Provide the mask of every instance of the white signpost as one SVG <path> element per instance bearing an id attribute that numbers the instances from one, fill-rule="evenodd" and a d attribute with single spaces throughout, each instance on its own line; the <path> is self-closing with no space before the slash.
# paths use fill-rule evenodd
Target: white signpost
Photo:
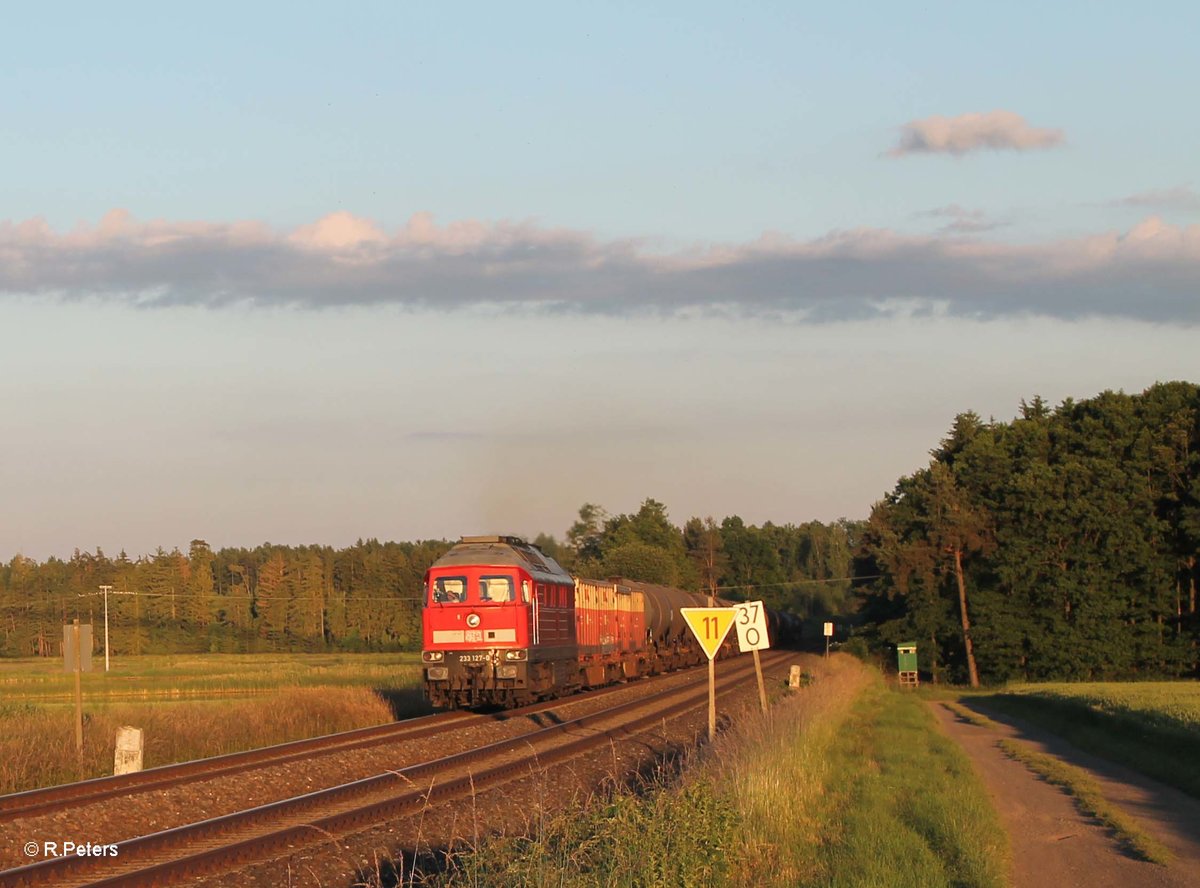
<path id="1" fill-rule="evenodd" d="M 715 740 L 715 670 L 714 657 L 734 624 L 736 613 L 735 608 L 680 608 L 680 613 L 697 639 L 709 660 L 709 741 Z"/>
<path id="2" fill-rule="evenodd" d="M 824 634 L 826 643 L 825 652 L 826 659 L 829 655 L 830 639 L 834 634 L 834 622 L 824 622 Z"/>
<path id="3" fill-rule="evenodd" d="M 770 648 L 765 611 L 762 601 L 753 601 L 739 604 L 734 607 L 737 613 L 735 621 L 738 635 L 739 649 L 743 652 L 752 651 L 756 670 L 761 707 L 764 713 L 768 707 L 759 651 Z"/>

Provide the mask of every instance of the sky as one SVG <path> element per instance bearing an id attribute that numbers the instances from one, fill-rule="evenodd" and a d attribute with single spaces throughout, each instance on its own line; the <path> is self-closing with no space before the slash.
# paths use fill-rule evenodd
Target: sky
<path id="1" fill-rule="evenodd" d="M 204 4 L 25 4 L 6 11 L 0 93 L 0 558 L 68 556 L 76 549 L 144 554 L 203 538 L 216 547 L 439 538 L 486 532 L 563 534 L 584 502 L 627 513 L 651 496 L 675 519 L 738 514 L 750 523 L 862 518 L 901 476 L 920 468 L 962 410 L 1006 421 L 1034 394 L 1054 403 L 1181 378 L 1200 383 L 1200 118 L 1190 111 L 1200 73 L 1200 8 L 1192 4 L 752 4 L 687 3 L 639 4 Z"/>

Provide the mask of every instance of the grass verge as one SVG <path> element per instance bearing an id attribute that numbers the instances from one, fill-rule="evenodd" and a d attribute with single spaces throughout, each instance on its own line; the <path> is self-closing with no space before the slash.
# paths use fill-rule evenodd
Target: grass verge
<path id="1" fill-rule="evenodd" d="M 1143 830 L 1132 817 L 1126 814 L 1106 799 L 1096 781 L 1085 771 L 1051 756 L 1031 750 L 1027 745 L 1004 737 L 997 742 L 1000 748 L 1010 757 L 1024 764 L 1049 782 L 1062 788 L 1073 797 L 1079 810 L 1087 816 L 1093 817 L 1108 829 L 1122 846 L 1134 857 L 1165 866 L 1173 858 L 1168 849 Z"/>
<path id="2" fill-rule="evenodd" d="M 833 835 L 823 848 L 825 875 L 817 885 L 854 885 L 1003 886 L 1006 880 L 1008 852 L 1006 835 L 980 781 L 959 746 L 936 730 L 932 715 L 917 695 L 885 689 L 879 682 L 867 690 L 834 753 L 832 780 L 839 814 L 832 819 Z"/>
<path id="3" fill-rule="evenodd" d="M 943 700 L 940 704 L 970 723 L 976 726 L 990 729 L 1000 727 L 997 722 L 958 703 L 947 700 Z"/>
<path id="4" fill-rule="evenodd" d="M 403 880 L 449 886 L 695 886 L 905 886 L 976 886 L 998 888 L 1005 883 L 1007 849 L 1002 828 L 962 750 L 938 732 L 931 716 L 917 696 L 886 689 L 877 673 L 849 657 L 834 657 L 817 672 L 813 686 L 779 701 L 765 717 L 743 713 L 719 742 L 674 770 L 663 770 L 647 785 L 615 792 L 587 808 L 538 816 L 526 834 L 486 837 L 448 855 L 440 872 Z"/>

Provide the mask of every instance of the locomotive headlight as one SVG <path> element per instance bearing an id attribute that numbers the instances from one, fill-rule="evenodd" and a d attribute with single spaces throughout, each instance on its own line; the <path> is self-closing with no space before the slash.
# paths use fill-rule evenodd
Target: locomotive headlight
<path id="1" fill-rule="evenodd" d="M 511 661 L 521 661 L 527 659 L 527 650 L 507 650 L 505 653 L 505 659 Z"/>
<path id="2" fill-rule="evenodd" d="M 444 653 L 441 651 L 422 651 L 422 658 L 424 662 L 441 662 L 444 658 Z"/>
<path id="3" fill-rule="evenodd" d="M 477 628 L 480 623 L 480 619 L 479 615 L 475 613 L 472 613 L 467 616 L 466 621 L 469 628 Z"/>

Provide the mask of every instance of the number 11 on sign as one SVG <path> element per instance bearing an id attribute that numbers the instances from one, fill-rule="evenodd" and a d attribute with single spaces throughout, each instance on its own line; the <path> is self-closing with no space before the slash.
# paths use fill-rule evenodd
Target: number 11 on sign
<path id="1" fill-rule="evenodd" d="M 733 625 L 736 612 L 734 608 L 681 608 L 680 612 L 700 644 L 709 659 L 709 741 L 715 740 L 715 671 L 714 658 Z"/>

